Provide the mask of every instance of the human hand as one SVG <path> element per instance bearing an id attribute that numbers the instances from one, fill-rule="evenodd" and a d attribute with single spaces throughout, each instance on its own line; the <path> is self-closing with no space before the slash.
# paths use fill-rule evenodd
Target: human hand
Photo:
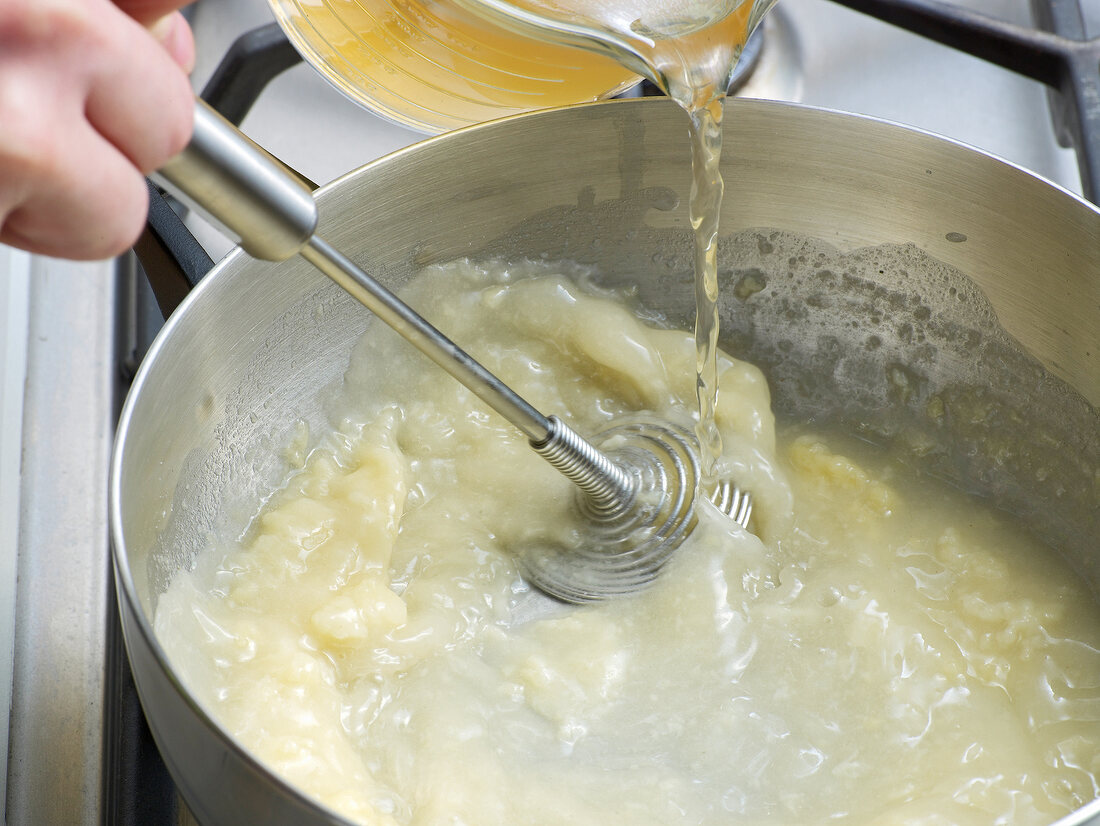
<path id="1" fill-rule="evenodd" d="M 143 177 L 187 145 L 192 126 L 193 96 L 187 76 L 194 62 L 194 43 L 187 23 L 176 10 L 187 0 L 0 0 L 0 242 L 41 254 L 76 259 L 96 259 L 114 256 L 131 246 L 144 224 L 149 201 Z"/>

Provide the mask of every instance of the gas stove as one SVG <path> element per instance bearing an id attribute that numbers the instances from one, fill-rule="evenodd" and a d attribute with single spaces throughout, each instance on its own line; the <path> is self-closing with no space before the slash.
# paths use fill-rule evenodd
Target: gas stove
<path id="1" fill-rule="evenodd" d="M 144 728 L 118 634 L 107 537 L 106 480 L 115 416 L 134 362 L 157 322 L 135 285 L 138 277 L 132 259 L 80 265 L 0 250 L 0 454 L 0 666 L 11 668 L 11 711 L 7 735 L 7 823 L 163 824 L 192 822 L 178 800 Z M 1033 79 L 1054 72 L 1043 49 L 998 48 L 985 17 L 962 21 L 981 30 L 958 30 L 957 19 L 972 11 L 992 19 L 993 36 L 1002 22 L 1028 31 L 1036 19 L 1049 28 L 1066 15 L 1080 23 L 1086 37 L 1100 35 L 1100 3 L 1088 0 L 1034 0 L 1039 16 L 1028 0 L 964 0 L 946 14 L 929 0 L 875 0 L 876 11 L 904 25 L 919 25 L 988 58 L 1025 61 L 1014 72 L 854 10 L 873 0 L 782 0 L 768 16 L 759 65 L 738 93 L 787 100 L 881 118 L 938 133 L 999 156 L 1073 192 L 1098 197 L 1094 186 L 1083 185 L 1078 153 L 1058 141 L 1081 135 L 1062 116 L 1052 117 L 1047 87 Z M 313 181 L 327 182 L 373 159 L 415 142 L 423 136 L 382 119 L 346 99 L 304 63 L 278 74 L 247 111 L 243 131 Z M 202 91 L 237 38 L 272 21 L 266 0 L 200 1 L 190 9 L 199 51 L 193 82 Z M 215 261 L 228 249 L 228 243 L 200 225 L 195 231 Z M 923 8 L 940 15 L 913 23 Z"/>

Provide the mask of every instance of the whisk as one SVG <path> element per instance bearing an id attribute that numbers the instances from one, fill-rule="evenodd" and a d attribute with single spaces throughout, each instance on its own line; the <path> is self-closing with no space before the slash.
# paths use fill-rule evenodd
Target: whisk
<path id="1" fill-rule="evenodd" d="M 194 134 L 188 146 L 153 175 L 155 181 L 217 224 L 255 258 L 280 262 L 299 254 L 525 434 L 533 450 L 577 486 L 576 507 L 586 520 L 584 543 L 579 545 L 535 545 L 517 550 L 520 564 L 530 583 L 554 598 L 578 604 L 633 593 L 651 582 L 697 523 L 696 500 L 701 473 L 691 432 L 673 424 L 644 418 L 618 423 L 587 440 L 556 416 L 543 414 L 315 232 L 319 214 L 311 191 L 294 175 L 201 101 L 196 101 Z M 724 480 L 709 495 L 718 508 L 747 529 L 752 509 L 751 494 Z"/>

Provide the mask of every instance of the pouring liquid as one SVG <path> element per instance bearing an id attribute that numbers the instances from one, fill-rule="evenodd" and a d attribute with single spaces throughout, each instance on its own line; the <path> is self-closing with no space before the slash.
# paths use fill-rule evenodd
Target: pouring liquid
<path id="1" fill-rule="evenodd" d="M 723 102 L 747 39 L 774 0 L 637 0 L 628 3 L 612 0 L 523 0 L 501 5 L 498 0 L 475 0 L 508 15 L 507 7 L 519 8 L 536 19 L 560 23 L 563 36 L 574 37 L 587 30 L 589 48 L 606 51 L 651 80 L 689 114 L 693 177 L 690 193 L 689 214 L 694 233 L 694 256 L 696 307 L 695 326 L 698 418 L 696 433 L 699 442 L 703 490 L 711 490 L 717 482 L 716 462 L 722 453 L 722 441 L 715 419 L 718 390 L 717 345 L 719 330 L 717 268 L 717 239 L 724 185 L 720 172 Z"/>
<path id="2" fill-rule="evenodd" d="M 722 101 L 718 99 L 692 114 L 693 180 L 690 207 L 691 221 L 695 235 L 695 257 L 696 320 L 695 324 L 698 418 L 696 434 L 700 447 L 702 484 L 705 490 L 711 490 L 717 481 L 716 462 L 722 451 L 722 439 L 715 420 L 718 389 L 717 359 L 719 324 L 717 269 L 717 238 L 720 208 L 724 185 L 720 172 Z"/>
<path id="3" fill-rule="evenodd" d="M 331 82 L 370 108 L 414 128 L 439 131 L 516 112 L 613 96 L 645 75 L 683 108 L 690 117 L 693 173 L 689 212 L 695 235 L 698 440 L 704 489 L 711 490 L 717 480 L 716 464 L 723 447 L 714 419 L 717 396 L 717 234 L 723 187 L 720 173 L 722 102 L 747 39 L 774 0 L 416 0 L 327 0 L 322 6 L 304 0 L 271 0 L 272 8 L 289 36 Z"/>
<path id="4" fill-rule="evenodd" d="M 655 40 L 647 62 L 664 82 L 664 91 L 690 114 L 693 179 L 690 194 L 689 214 L 694 233 L 694 253 L 696 308 L 695 328 L 698 414 L 696 433 L 699 442 L 703 488 L 710 491 L 717 481 L 716 463 L 723 450 L 721 436 L 715 421 L 718 389 L 717 359 L 719 326 L 717 267 L 718 232 L 724 184 L 720 171 L 724 98 L 738 60 L 754 25 L 749 16 L 754 4 L 746 1 L 729 10 L 721 20 L 700 30 L 666 40 Z"/>
<path id="5" fill-rule="evenodd" d="M 717 482 L 716 462 L 722 453 L 722 439 L 715 420 L 718 392 L 718 370 L 717 363 L 719 324 L 717 267 L 718 233 L 724 184 L 720 171 L 724 99 L 742 50 L 760 15 L 750 0 L 744 0 L 730 9 L 717 4 L 687 4 L 697 6 L 711 6 L 724 13 L 721 18 L 698 29 L 677 32 L 677 24 L 669 23 L 654 32 L 653 40 L 639 42 L 639 53 L 664 91 L 689 114 L 693 178 L 690 192 L 689 215 L 694 234 L 694 255 L 696 310 L 695 330 L 698 418 L 695 431 L 699 444 L 703 490 L 711 490 Z M 681 20 L 678 28 L 686 28 L 688 21 Z M 661 31 L 670 32 L 672 36 L 660 37 Z M 642 28 L 633 23 L 634 32 Z"/>

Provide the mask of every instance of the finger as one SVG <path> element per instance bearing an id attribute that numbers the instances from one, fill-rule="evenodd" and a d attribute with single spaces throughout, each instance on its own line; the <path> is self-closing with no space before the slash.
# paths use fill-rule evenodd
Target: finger
<path id="1" fill-rule="evenodd" d="M 6 115 L 0 135 L 0 241 L 45 254 L 76 258 L 103 258 L 129 247 L 140 231 L 147 210 L 147 194 L 142 176 L 182 148 L 190 135 L 193 100 L 190 84 L 169 52 L 140 25 L 108 0 L 41 0 L 28 20 L 49 23 L 19 30 L 0 47 L 0 108 Z"/>
<path id="2" fill-rule="evenodd" d="M 86 123 L 75 135 L 70 133 L 64 141 L 58 140 L 50 147 L 39 146 L 37 166 L 26 171 L 34 180 L 26 187 L 15 186 L 12 191 L 24 194 L 18 203 L 11 205 L 0 231 L 0 241 L 43 255 L 92 260 L 112 257 L 131 247 L 143 228 L 148 202 L 147 190 L 143 179 L 127 158 Z"/>
<path id="3" fill-rule="evenodd" d="M 111 57 L 98 62 L 90 73 L 85 112 L 88 120 L 108 141 L 116 146 L 143 173 L 151 172 L 185 146 L 191 134 L 194 98 L 188 78 L 164 48 L 138 23 L 113 9 L 117 18 L 112 25 L 100 26 L 102 36 L 108 40 L 103 53 Z"/>

